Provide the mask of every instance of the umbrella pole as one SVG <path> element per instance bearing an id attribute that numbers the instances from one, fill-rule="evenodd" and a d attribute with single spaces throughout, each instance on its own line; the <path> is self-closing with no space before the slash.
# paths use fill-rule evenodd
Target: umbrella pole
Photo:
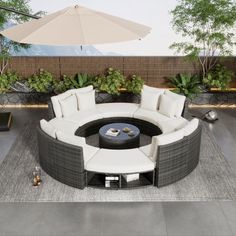
<path id="1" fill-rule="evenodd" d="M 14 13 L 25 16 L 35 19 L 40 19 L 40 17 L 26 13 L 18 11 L 12 8 L 10 8 L 3 6 L 0 5 L 0 9 Z"/>

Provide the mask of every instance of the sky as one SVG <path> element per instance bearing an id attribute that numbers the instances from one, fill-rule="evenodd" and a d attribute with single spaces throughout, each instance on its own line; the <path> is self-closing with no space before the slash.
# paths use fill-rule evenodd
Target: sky
<path id="1" fill-rule="evenodd" d="M 35 13 L 41 10 L 51 13 L 62 9 L 69 6 L 80 5 L 103 12 L 123 18 L 134 21 L 138 23 L 144 24 L 152 28 L 152 32 L 140 41 L 138 40 L 120 43 L 116 43 L 101 45 L 93 45 L 104 54 L 113 52 L 117 54 L 126 55 L 138 55 L 163 56 L 174 55 L 174 51 L 169 49 L 169 47 L 173 42 L 178 40 L 181 37 L 175 34 L 171 27 L 171 18 L 170 11 L 177 5 L 177 0 L 78 0 L 31 0 L 29 4 L 33 11 Z"/>

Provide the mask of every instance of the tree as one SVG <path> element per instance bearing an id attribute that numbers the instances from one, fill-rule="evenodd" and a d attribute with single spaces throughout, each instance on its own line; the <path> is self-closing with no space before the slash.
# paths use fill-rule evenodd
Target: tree
<path id="1" fill-rule="evenodd" d="M 26 48 L 30 46 L 25 44 L 20 44 L 5 38 L 4 36 L 0 35 L 0 75 L 2 75 L 5 71 L 7 67 L 9 60 L 11 52 L 15 52 L 19 51 L 22 47 Z M 8 23 L 12 22 L 18 24 L 29 20 L 30 18 L 26 16 L 10 12 L 4 10 L 0 10 L 0 31 L 4 29 Z M 28 4 L 29 0 L 8 0 L 4 1 L 0 0 L 0 5 L 3 6 L 17 10 L 17 11 L 29 14 L 31 13 L 31 10 Z"/>
<path id="2" fill-rule="evenodd" d="M 232 55 L 232 49 L 234 44 L 236 15 L 236 3 L 232 0 L 181 0 L 174 10 L 170 11 L 173 17 L 172 24 L 175 31 L 188 40 L 184 42 L 173 43 L 169 48 L 175 49 L 178 53 L 182 52 L 189 58 L 193 60 L 198 60 L 201 66 L 203 79 L 209 71 L 211 71 L 218 62 L 218 57 Z"/>

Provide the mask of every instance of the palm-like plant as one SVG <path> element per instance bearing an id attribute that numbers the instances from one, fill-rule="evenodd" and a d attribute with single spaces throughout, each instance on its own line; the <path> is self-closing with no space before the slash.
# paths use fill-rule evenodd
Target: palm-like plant
<path id="1" fill-rule="evenodd" d="M 179 74 L 174 77 L 168 78 L 169 81 L 171 86 L 175 87 L 174 88 L 173 92 L 174 92 L 185 95 L 187 97 L 192 100 L 193 99 L 201 92 L 200 81 L 199 77 L 195 75 L 181 74 Z"/>

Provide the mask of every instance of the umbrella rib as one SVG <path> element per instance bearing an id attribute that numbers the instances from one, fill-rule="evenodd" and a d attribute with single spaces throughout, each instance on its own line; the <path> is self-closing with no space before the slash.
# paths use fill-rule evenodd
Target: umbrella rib
<path id="1" fill-rule="evenodd" d="M 111 19 L 108 20 L 111 21 L 112 21 L 112 23 L 120 27 L 120 25 L 113 20 L 112 17 L 115 17 L 108 14 L 100 14 L 99 12 L 95 12 L 96 15 L 98 15 L 103 18 L 107 21 L 107 19 L 108 21 L 107 16 L 111 18 Z M 121 26 L 133 34 L 140 37 L 144 37 L 145 36 L 140 36 L 140 35 L 135 33 L 126 26 L 124 25 Z M 148 27 L 138 23 L 135 23 L 136 24 L 141 25 L 145 27 L 150 28 Z M 115 16 L 117 18 L 121 20 L 124 20 L 120 18 Z M 134 23 L 135 22 L 130 21 L 130 22 Z M 128 21 L 130 20 L 126 20 Z"/>
<path id="2" fill-rule="evenodd" d="M 83 44 L 85 41 L 85 37 L 83 32 L 82 23 L 80 15 L 77 16 L 79 16 L 79 20 L 77 17 L 77 19 L 80 25 L 81 29 L 81 35 L 83 40 Z"/>

